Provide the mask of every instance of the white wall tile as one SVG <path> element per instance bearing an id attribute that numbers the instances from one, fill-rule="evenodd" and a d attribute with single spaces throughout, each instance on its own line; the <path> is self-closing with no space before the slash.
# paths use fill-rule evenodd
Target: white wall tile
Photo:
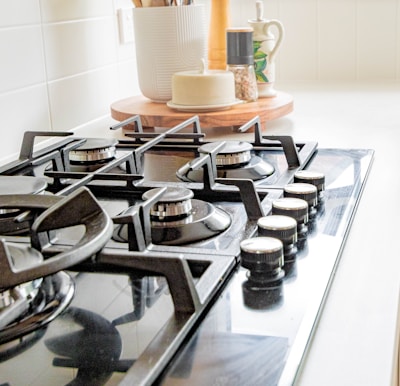
<path id="1" fill-rule="evenodd" d="M 8 26 L 17 25 L 22 25 L 29 24 L 40 23 L 40 15 L 39 0 L 16 0 L 8 1 L 2 0 L 0 3 L 0 28 Z"/>
<path id="2" fill-rule="evenodd" d="M 357 45 L 358 75 L 359 79 L 371 80 L 384 79 L 393 79 L 396 75 L 396 43 L 398 38 L 396 26 L 396 20 L 398 4 L 398 0 L 380 0 L 379 2 L 372 0 L 358 0 L 357 19 Z"/>
<path id="3" fill-rule="evenodd" d="M 38 131 L 43 130 L 47 131 L 51 129 L 49 116 L 47 88 L 45 84 L 40 85 L 19 90 L 15 92 L 0 94 L 1 137 L 0 146 L 0 161 L 10 155 L 19 153 L 20 147 L 24 132 L 28 130 Z"/>
<path id="4" fill-rule="evenodd" d="M 355 1 L 345 0 L 320 0 L 318 4 L 318 70 L 319 68 L 318 76 L 319 80 L 348 80 L 355 79 L 356 75 L 356 6 Z"/>
<path id="5" fill-rule="evenodd" d="M 99 17 L 113 14 L 114 12 L 112 0 L 40 0 L 43 22 L 54 22 Z"/>
<path id="6" fill-rule="evenodd" d="M 57 131 L 64 130 L 69 130 L 92 120 L 110 113 L 110 104 L 119 98 L 118 89 L 118 69 L 117 65 L 112 65 L 101 69 L 56 81 L 49 83 L 49 90 L 50 106 L 52 125 L 53 129 Z"/>
<path id="7" fill-rule="evenodd" d="M 136 60 L 130 60 L 132 61 L 127 61 L 119 63 L 119 89 L 120 99 L 136 95 L 140 95 L 141 93 L 139 86 L 138 80 Z"/>
<path id="8" fill-rule="evenodd" d="M 396 38 L 397 36 L 396 43 L 397 41 L 396 48 L 396 65 L 397 63 L 396 70 L 396 79 L 400 81 L 400 0 L 397 2 L 396 19 L 396 27 L 397 25 L 396 32 Z"/>
<path id="9" fill-rule="evenodd" d="M 48 79 L 53 80 L 83 72 L 99 67 L 110 64 L 116 61 L 116 38 L 114 20 L 110 18 L 104 18 L 100 19 L 92 19 L 74 22 L 45 25 L 43 28 Z"/>
<path id="10" fill-rule="evenodd" d="M 301 1 L 295 0 L 283 0 L 280 4 L 280 20 L 283 24 L 285 29 L 285 40 L 279 55 L 280 61 L 277 73 L 277 79 L 284 79 L 290 81 L 295 81 L 316 80 L 318 75 L 317 66 L 317 49 L 318 45 L 317 26 L 317 0 L 305 0 Z"/>
<path id="11" fill-rule="evenodd" d="M 136 42 L 132 42 L 128 43 L 118 44 L 117 49 L 117 55 L 118 61 L 132 60 L 136 58 L 135 43 Z M 116 33 L 119 39 L 119 31 L 116 32 Z"/>
<path id="12" fill-rule="evenodd" d="M 45 81 L 45 75 L 44 58 L 41 28 L 33 25 L 33 26 L 0 29 L 0 50 L 1 54 L 0 67 L 0 93 L 7 91 L 25 87 Z"/>

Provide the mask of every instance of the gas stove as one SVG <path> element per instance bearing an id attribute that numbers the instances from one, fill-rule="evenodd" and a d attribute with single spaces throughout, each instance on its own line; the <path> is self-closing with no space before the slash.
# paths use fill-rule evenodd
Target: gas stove
<path id="1" fill-rule="evenodd" d="M 78 138 L 69 133 L 25 132 L 19 160 L 0 167 L 0 262 L 2 273 L 0 284 L 0 383 L 40 385 L 60 384 L 123 385 L 230 384 L 272 385 L 293 383 L 304 359 L 334 273 L 372 163 L 373 151 L 369 149 L 320 149 L 316 142 L 297 142 L 289 136 L 264 136 L 258 116 L 244 125 L 238 131 L 254 131 L 252 142 L 226 140 L 218 142 L 208 142 L 196 116 L 160 133 L 143 130 L 139 115 L 113 126 L 111 130 L 124 130 L 125 138 L 121 140 L 106 138 Z M 37 149 L 37 137 L 50 137 L 48 144 Z"/>

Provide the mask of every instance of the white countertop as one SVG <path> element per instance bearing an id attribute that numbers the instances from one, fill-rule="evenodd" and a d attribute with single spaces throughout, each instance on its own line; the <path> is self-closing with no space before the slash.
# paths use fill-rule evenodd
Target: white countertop
<path id="1" fill-rule="evenodd" d="M 315 84 L 279 85 L 279 89 L 294 95 L 294 111 L 286 117 L 269 122 L 264 133 L 292 135 L 296 141 L 317 140 L 320 147 L 361 148 L 371 148 L 375 150 L 375 160 L 350 232 L 306 361 L 298 384 L 308 386 L 370 386 L 397 385 L 398 313 L 400 273 L 400 255 L 396 243 L 399 232 L 394 220 L 400 215 L 400 174 L 397 169 L 400 162 L 400 83 L 354 84 Z M 252 138 L 252 133 L 238 134 L 229 129 L 206 129 L 207 139 L 223 137 Z M 110 136 L 110 131 L 106 128 L 86 131 L 85 136 Z"/>
<path id="2" fill-rule="evenodd" d="M 400 180 L 395 169 L 400 163 L 400 153 L 398 149 L 400 141 L 400 84 L 382 85 L 338 85 L 288 89 L 294 96 L 295 110 L 288 118 L 269 126 L 272 133 L 289 133 L 296 138 L 318 140 L 321 147 L 350 147 L 371 148 L 375 150 L 375 160 L 346 244 L 313 341 L 299 384 L 304 385 L 344 386 L 369 385 L 379 386 L 397 384 L 397 379 L 393 379 L 394 356 L 397 349 L 397 340 L 400 269 L 400 256 L 395 249 L 398 232 L 394 216 L 400 215 Z"/>

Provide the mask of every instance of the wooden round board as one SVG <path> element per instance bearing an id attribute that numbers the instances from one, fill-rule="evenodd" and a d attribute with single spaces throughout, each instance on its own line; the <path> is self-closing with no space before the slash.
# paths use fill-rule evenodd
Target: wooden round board
<path id="1" fill-rule="evenodd" d="M 260 116 L 260 121 L 264 126 L 267 121 L 281 117 L 286 115 L 293 111 L 293 96 L 283 92 L 278 92 L 277 96 L 269 98 L 260 98 L 255 102 L 238 104 L 223 110 L 202 112 L 180 111 L 173 109 L 162 103 L 155 103 L 141 95 L 127 98 L 116 102 L 111 105 L 111 116 L 118 121 L 122 121 L 134 115 L 140 115 L 143 127 L 172 127 L 195 115 L 199 115 L 200 124 L 202 128 L 228 127 L 232 126 L 238 127 L 244 124 L 256 116 Z"/>

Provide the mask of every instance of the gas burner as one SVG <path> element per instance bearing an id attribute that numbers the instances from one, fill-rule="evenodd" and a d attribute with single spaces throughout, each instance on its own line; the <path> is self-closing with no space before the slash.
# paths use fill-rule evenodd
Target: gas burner
<path id="1" fill-rule="evenodd" d="M 28 176 L 0 176 L 0 195 L 34 194 L 40 194 L 44 192 L 47 187 L 47 181 L 43 178 Z M 0 234 L 5 235 L 12 235 L 24 233 L 28 230 L 29 226 L 28 222 L 22 222 L 18 223 L 14 221 L 15 216 L 22 212 L 20 210 L 12 208 L 0 208 Z"/>
<path id="2" fill-rule="evenodd" d="M 194 195 L 192 191 L 185 188 L 169 187 L 158 202 L 152 207 L 150 213 L 151 219 L 157 222 L 164 222 L 173 221 L 190 217 L 193 209 L 192 204 L 192 199 Z M 158 189 L 151 189 L 143 194 L 142 199 L 147 200 L 151 199 L 158 193 Z"/>
<path id="3" fill-rule="evenodd" d="M 30 228 L 30 244 L 22 244 L 9 242 L 4 239 L 0 240 L 0 291 L 0 344 L 11 341 L 41 328 L 54 319 L 68 306 L 72 299 L 74 291 L 74 284 L 71 277 L 61 271 L 84 261 L 95 254 L 104 246 L 111 236 L 112 228 L 112 222 L 89 191 L 85 188 L 81 188 L 66 197 L 47 195 L 0 195 L 0 207 L 6 209 L 13 208 L 30 213 L 34 220 Z M 84 232 L 80 240 L 68 249 L 62 249 L 51 252 L 52 240 L 50 236 L 50 231 L 83 225 Z"/>
<path id="4" fill-rule="evenodd" d="M 227 213 L 211 204 L 207 202 L 195 199 L 191 199 L 193 192 L 186 188 L 170 187 L 158 202 L 152 208 L 151 213 L 152 239 L 155 244 L 177 245 L 189 243 L 206 239 L 221 233 L 229 227 L 231 223 L 231 218 Z M 159 190 L 153 189 L 143 195 L 143 199 L 148 199 Z"/>
<path id="5" fill-rule="evenodd" d="M 249 163 L 251 159 L 251 151 L 253 147 L 250 143 L 239 141 L 227 141 L 222 149 L 218 153 L 216 157 L 216 167 L 226 167 L 231 168 L 241 167 Z M 198 151 L 203 154 L 207 154 L 211 153 L 216 144 L 213 143 L 209 143 L 199 147 Z"/>
<path id="6" fill-rule="evenodd" d="M 69 152 L 69 160 L 72 165 L 88 165 L 107 162 L 115 157 L 116 151 L 116 146 L 118 142 L 116 139 L 99 138 L 88 138 L 84 143 L 77 148 Z"/>
<path id="7" fill-rule="evenodd" d="M 35 280 L 5 291 L 0 294 L 0 298 L 10 301 L 7 305 L 5 300 L 0 309 L 0 345 L 10 342 L 34 332 L 44 327 L 62 313 L 70 303 L 74 294 L 74 283 L 72 278 L 65 272 L 58 272 L 58 273 L 44 278 Z"/>
<path id="8" fill-rule="evenodd" d="M 231 219 L 228 213 L 212 204 L 198 199 L 193 199 L 193 192 L 189 189 L 177 187 L 167 187 L 166 191 L 158 201 L 153 206 L 150 211 L 151 229 L 151 236 L 153 244 L 172 245 L 181 245 L 201 241 L 217 235 L 228 229 L 231 224 Z M 128 242 L 128 228 L 125 224 L 117 227 L 114 233 L 113 239 L 120 242 Z M 142 195 L 145 201 L 154 198 L 152 197 L 160 192 L 158 188 L 147 191 Z M 136 211 L 138 207 L 130 207 L 120 215 L 127 215 Z"/>
<path id="9" fill-rule="evenodd" d="M 241 178 L 250 179 L 256 181 L 266 178 L 274 173 L 274 167 L 257 156 L 250 154 L 253 148 L 252 144 L 241 141 L 225 141 L 224 146 L 217 152 L 215 159 L 217 171 L 217 176 L 221 178 Z M 187 164 L 177 171 L 177 177 L 184 181 L 195 182 L 200 182 L 204 179 L 202 170 L 194 170 L 188 172 Z M 210 154 L 219 142 L 206 143 L 197 149 L 200 154 Z"/>
<path id="10" fill-rule="evenodd" d="M 33 302 L 34 303 L 39 291 L 39 287 L 44 279 L 40 278 L 38 279 L 23 283 L 13 288 L 0 292 L 0 328 L 3 328 L 23 315 Z M 9 244 L 8 247 L 9 253 L 12 259 L 15 269 L 20 270 L 29 267 L 33 267 L 43 262 L 43 255 L 36 250 L 30 247 L 21 245 L 15 245 Z"/>

